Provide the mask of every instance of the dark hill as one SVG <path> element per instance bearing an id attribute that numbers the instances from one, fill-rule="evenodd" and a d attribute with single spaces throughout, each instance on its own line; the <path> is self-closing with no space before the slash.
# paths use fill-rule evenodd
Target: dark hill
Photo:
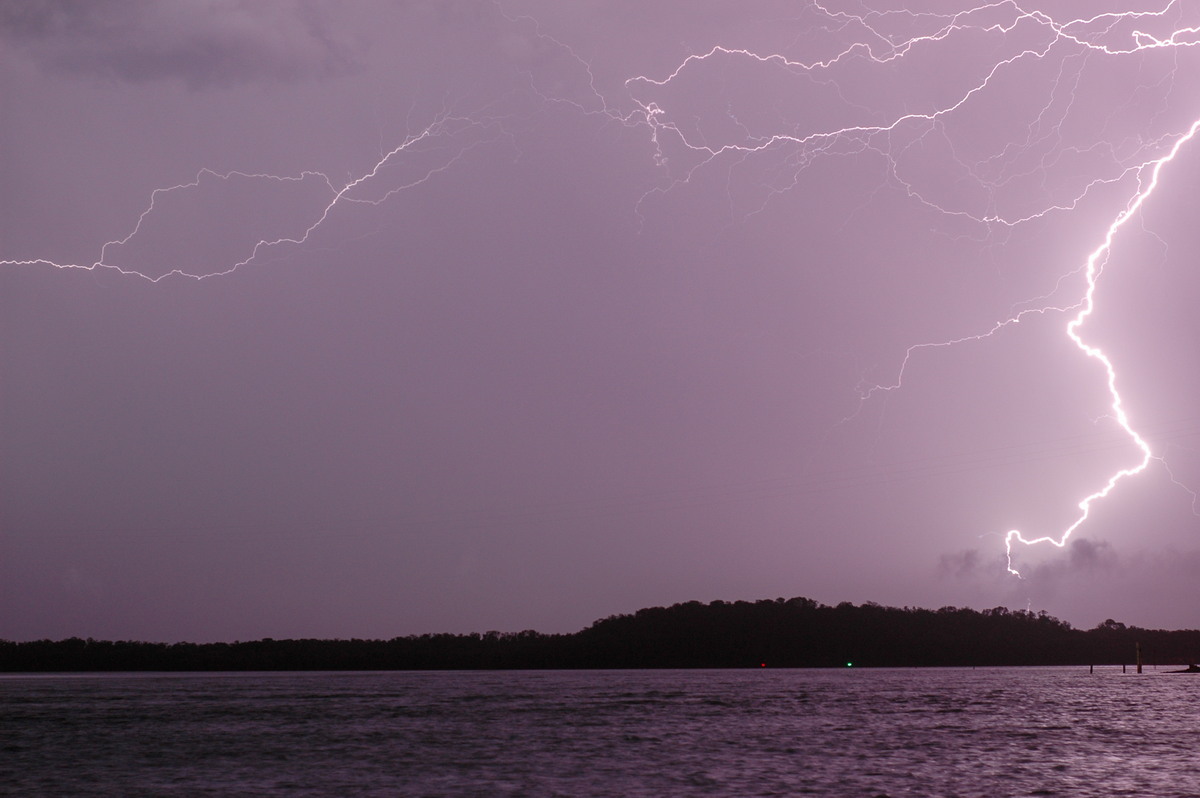
<path id="1" fill-rule="evenodd" d="M 469 634 L 431 634 L 380 640 L 272 640 L 209 644 L 94 641 L 75 638 L 60 641 L 0 642 L 0 672 L 66 671 L 329 670 L 759 667 L 837 667 L 940 666 L 1133 664 L 1136 644 L 1140 644 L 1147 664 L 1186 665 L 1200 660 L 1200 631 L 1145 630 L 1108 620 L 1091 630 L 1078 630 L 1048 614 L 998 608 L 984 611 L 950 607 L 935 610 L 885 607 L 875 604 L 825 606 L 805 597 L 785 600 L 690 602 L 605 618 L 574 634 L 549 635 L 536 632 Z"/>

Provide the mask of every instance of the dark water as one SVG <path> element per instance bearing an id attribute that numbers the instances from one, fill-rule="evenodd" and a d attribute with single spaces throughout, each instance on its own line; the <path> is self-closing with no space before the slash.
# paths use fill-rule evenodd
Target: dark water
<path id="1" fill-rule="evenodd" d="M 1200 676 L 1130 673 L 1073 669 L 517 672 L 221 674 L 0 677 L 0 793 L 23 796 L 74 795 L 752 796 L 1200 796 Z"/>

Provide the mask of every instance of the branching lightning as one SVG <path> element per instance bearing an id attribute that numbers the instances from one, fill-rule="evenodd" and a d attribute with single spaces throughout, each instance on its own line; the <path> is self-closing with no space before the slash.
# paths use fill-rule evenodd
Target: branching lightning
<path id="1" fill-rule="evenodd" d="M 1023 214 L 981 213 L 946 206 L 923 196 L 920 190 L 901 176 L 890 138 L 904 127 L 921 126 L 932 131 L 943 119 L 967 108 L 1005 69 L 1026 59 L 1045 59 L 1056 48 L 1073 48 L 1080 56 L 1127 57 L 1155 49 L 1193 47 L 1200 43 L 1200 26 L 1179 26 L 1161 36 L 1133 27 L 1119 44 L 1121 27 L 1140 26 L 1182 16 L 1182 3 L 1172 0 L 1152 11 L 1109 12 L 1063 21 L 1009 0 L 999 0 L 952 14 L 923 14 L 901 11 L 850 13 L 813 2 L 810 8 L 842 33 L 854 26 L 866 34 L 830 57 L 802 62 L 778 53 L 762 54 L 745 49 L 716 46 L 701 54 L 689 56 L 664 78 L 637 76 L 626 85 L 665 88 L 699 65 L 718 58 L 736 58 L 805 75 L 827 71 L 854 58 L 863 58 L 882 66 L 965 31 L 1008 36 L 1024 25 L 1042 29 L 1048 36 L 997 61 L 982 78 L 952 102 L 925 113 L 906 112 L 880 124 L 751 135 L 745 126 L 746 140 L 712 145 L 685 131 L 681 123 L 670 120 L 661 104 L 647 100 L 642 106 L 648 124 L 654 129 L 657 158 L 665 162 L 661 142 L 668 133 L 699 160 L 660 193 L 688 183 L 699 170 L 726 155 L 746 156 L 786 145 L 798 149 L 791 187 L 813 158 L 849 150 L 880 152 L 887 159 L 889 177 L 913 199 L 945 216 L 962 218 L 991 229 L 1013 228 L 1052 213 L 1070 212 L 1082 204 L 1096 188 L 1134 184 L 1125 206 L 1104 230 L 1101 243 L 1088 255 L 1084 264 L 1063 275 L 1049 295 L 1028 300 L 1025 308 L 979 332 L 907 347 L 892 383 L 861 385 L 857 410 L 842 422 L 852 419 L 875 394 L 900 388 L 910 359 L 926 350 L 952 347 L 989 338 L 1031 315 L 1072 314 L 1065 328 L 1067 336 L 1086 357 L 1097 362 L 1104 369 L 1112 417 L 1140 452 L 1140 460 L 1113 473 L 1101 487 L 1080 500 L 1078 518 L 1058 534 L 1027 537 L 1014 528 L 1004 536 L 1008 573 L 1021 577 L 1013 562 L 1013 543 L 1065 546 L 1072 533 L 1088 520 L 1094 503 L 1110 494 L 1122 479 L 1142 473 L 1155 458 L 1162 462 L 1173 482 L 1181 484 L 1131 423 L 1119 391 L 1116 366 L 1101 349 L 1082 338 L 1081 328 L 1094 311 L 1097 282 L 1118 233 L 1154 193 L 1164 169 L 1200 129 L 1199 117 L 1185 131 L 1143 143 L 1146 156 L 1129 160 L 1112 174 L 1091 179 L 1074 195 Z M 1083 271 L 1085 286 L 1081 298 L 1067 305 L 1038 305 L 1058 291 L 1065 277 Z M 930 33 L 897 38 L 880 29 L 889 18 L 933 25 Z M 1059 124 L 1045 124 L 1052 97 L 1030 128 L 1026 147 L 1034 140 L 1035 128 L 1050 128 L 1043 136 L 1059 135 Z M 1192 496 L 1194 511 L 1196 492 L 1183 488 Z"/>
<path id="2" fill-rule="evenodd" d="M 910 359 L 934 350 L 974 343 L 993 336 L 1031 316 L 1067 315 L 1066 334 L 1083 355 L 1105 370 L 1111 415 L 1140 453 L 1138 462 L 1120 469 L 1078 503 L 1078 518 L 1060 533 L 1028 537 L 1014 529 L 1004 535 L 1008 572 L 1021 576 L 1013 564 L 1013 543 L 1061 546 L 1089 519 L 1095 502 L 1108 496 L 1123 479 L 1142 473 L 1158 457 L 1132 424 L 1119 391 L 1117 367 L 1107 355 L 1083 337 L 1082 328 L 1095 311 L 1096 287 L 1117 236 L 1154 193 L 1167 167 L 1200 130 L 1200 119 L 1148 140 L 1096 143 L 1087 148 L 1063 147 L 1061 128 L 1076 98 L 1068 70 L 1090 58 L 1117 59 L 1200 45 L 1200 25 L 1184 25 L 1184 0 L 1167 0 L 1151 11 L 1107 12 L 1063 21 L 1016 0 L 997 0 L 952 13 L 881 11 L 836 9 L 831 2 L 808 0 L 798 8 L 805 22 L 840 43 L 822 56 L 800 61 L 784 53 L 715 45 L 687 57 L 661 76 L 637 75 L 623 82 L 626 96 L 615 102 L 601 95 L 589 63 L 526 17 L 504 17 L 510 25 L 533 24 L 536 37 L 567 54 L 571 65 L 585 74 L 586 98 L 557 97 L 533 87 L 540 102 L 557 102 L 644 132 L 657 176 L 634 210 L 641 219 L 644 205 L 680 189 L 721 160 L 734 164 L 771 153 L 779 159 L 778 181 L 762 187 L 761 197 L 744 209 L 746 218 L 764 209 L 773 198 L 796 187 L 802 173 L 818 159 L 870 155 L 882 159 L 887 182 L 916 203 L 951 220 L 974 226 L 984 236 L 1012 229 L 1054 214 L 1069 214 L 1101 191 L 1127 191 L 1124 207 L 1106 226 L 1094 251 L 1059 277 L 1054 290 L 976 332 L 908 346 L 890 382 L 862 381 L 853 418 L 874 396 L 901 388 Z M 445 112 L 386 152 L 367 170 L 341 184 L 324 172 L 308 170 L 286 175 L 201 169 L 193 180 L 154 190 L 127 235 L 105 242 L 91 263 L 61 263 L 48 258 L 0 260 L 0 266 L 43 266 L 61 269 L 106 270 L 156 283 L 171 276 L 200 280 L 229 275 L 274 248 L 305 245 L 335 214 L 360 204 L 378 205 L 459 165 L 471 149 L 506 136 L 502 121 L 484 114 Z M 227 182 L 237 179 L 295 185 L 318 183 L 325 198 L 287 234 L 257 237 L 238 258 L 202 270 L 161 263 L 156 269 L 121 264 L 113 255 L 134 243 L 169 196 L 200 189 L 207 181 Z M 1026 139 L 980 163 L 957 162 L 990 199 L 981 206 L 954 205 L 931 194 L 905 173 L 903 159 L 910 149 L 943 130 L 948 120 L 963 115 L 1011 69 L 1053 57 L 1061 58 L 1057 78 L 1038 116 L 1028 126 Z M 735 63 L 797 78 L 807 85 L 832 86 L 854 123 L 826 127 L 783 121 L 772 130 L 728 112 L 723 136 L 702 133 L 685 110 L 672 114 L 672 90 L 718 63 Z M 887 70 L 967 35 L 986 39 L 999 55 L 950 99 L 925 109 L 873 109 L 843 96 L 835 72 L 848 67 Z M 1104 157 L 1105 172 L 1072 182 L 1070 190 L 1031 207 L 1003 209 L 996 198 L 1007 182 L 1051 169 L 1060 159 L 1085 153 Z M 388 182 L 383 174 L 411 153 L 433 145 L 446 147 L 432 166 L 424 164 L 412 178 Z M 1069 276 L 1083 273 L 1083 295 L 1067 303 L 1049 304 Z M 1018 170 L 1016 154 L 1040 149 L 1043 155 Z"/>
<path id="3" fill-rule="evenodd" d="M 180 277 L 198 280 L 226 276 L 253 262 L 266 250 L 283 245 L 302 246 L 324 225 L 339 206 L 347 204 L 380 205 L 398 193 L 419 186 L 458 163 L 469 151 L 485 140 L 498 136 L 498 125 L 490 121 L 443 111 L 433 121 L 380 156 L 370 169 L 338 187 L 328 175 L 319 171 L 307 170 L 291 176 L 247 172 L 236 170 L 221 172 L 206 168 L 200 170 L 192 181 L 153 190 L 148 204 L 138 217 L 131 231 L 123 237 L 105 242 L 101 247 L 97 259 L 90 263 L 61 263 L 48 259 L 0 260 L 0 266 L 47 266 L 60 269 L 111 270 L 124 276 L 140 278 L 155 283 L 170 277 Z M 317 181 L 325 187 L 327 198 L 310 218 L 299 220 L 296 234 L 255 240 L 243 258 L 233 262 L 217 264 L 209 271 L 195 271 L 169 265 L 156 273 L 109 262 L 110 251 L 131 244 L 167 195 L 198 189 L 206 179 L 227 183 L 235 178 L 273 183 L 298 185 L 307 181 Z M 385 169 L 422 145 L 433 142 L 451 143 L 450 154 L 435 165 L 424 167 L 415 178 L 388 185 L 376 196 L 362 196 Z"/>

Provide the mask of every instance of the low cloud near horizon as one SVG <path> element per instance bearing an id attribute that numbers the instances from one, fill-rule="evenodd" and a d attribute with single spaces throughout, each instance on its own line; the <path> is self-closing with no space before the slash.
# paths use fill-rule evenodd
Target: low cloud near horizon
<path id="1" fill-rule="evenodd" d="M 1200 549 L 1135 550 L 1124 554 L 1111 542 L 1077 538 L 1069 540 L 1062 555 L 1048 558 L 1022 571 L 1022 580 L 1014 579 L 996 568 L 1005 566 L 1003 553 L 970 549 L 940 558 L 938 566 L 938 578 L 954 585 L 969 605 L 980 607 L 985 592 L 980 585 L 1007 583 L 1005 606 L 1011 609 L 1045 610 L 1082 628 L 1090 628 L 1108 619 L 1146 628 L 1197 628 L 1193 604 L 1186 598 L 1194 588 L 1196 576 L 1200 571 Z M 1180 597 L 1175 607 L 1164 603 L 1164 597 Z"/>

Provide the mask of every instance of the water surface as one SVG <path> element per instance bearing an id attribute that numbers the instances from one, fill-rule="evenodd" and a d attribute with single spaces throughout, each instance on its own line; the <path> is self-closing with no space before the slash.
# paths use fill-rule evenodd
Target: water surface
<path id="1" fill-rule="evenodd" d="M 0 677 L 0 793 L 15 795 L 105 795 L 718 796 L 1200 796 L 1196 743 L 1200 722 L 1200 676 L 1121 673 L 1119 669 L 1009 669 L 299 673 L 56 675 Z"/>

